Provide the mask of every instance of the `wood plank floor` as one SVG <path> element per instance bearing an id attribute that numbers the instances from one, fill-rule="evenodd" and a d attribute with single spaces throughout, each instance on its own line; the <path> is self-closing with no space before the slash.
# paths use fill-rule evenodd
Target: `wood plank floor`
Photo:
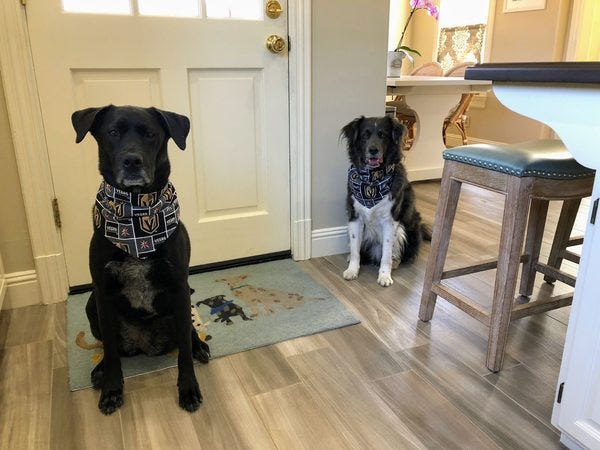
<path id="1" fill-rule="evenodd" d="M 361 324 L 213 360 L 195 368 L 205 398 L 202 408 L 192 415 L 178 408 L 175 369 L 125 380 L 125 406 L 109 418 L 97 411 L 98 393 L 90 389 L 71 393 L 68 389 L 65 342 L 65 304 L 38 306 L 0 312 L 0 449 L 180 449 L 271 449 L 375 449 L 398 448 L 547 449 L 560 448 L 559 435 L 550 420 L 568 318 L 569 307 L 522 319 L 512 323 L 504 370 L 494 375 L 484 367 L 487 333 L 486 327 L 440 299 L 432 321 L 424 324 L 417 319 L 422 280 L 430 244 L 425 244 L 416 263 L 395 270 L 393 287 L 378 287 L 376 267 L 364 267 L 358 280 L 344 282 L 345 254 L 300 263 L 312 276 L 327 287 L 361 319 Z M 463 190 L 446 268 L 495 256 L 503 197 L 473 188 Z M 492 271 L 452 280 L 458 290 L 477 296 L 485 306 L 491 300 Z M 415 184 L 419 208 L 427 223 L 432 223 L 440 183 L 428 182 Z M 551 206 L 542 254 L 547 255 L 560 204 Z M 538 275 L 534 297 L 566 292 L 568 287 L 544 285 Z M 587 204 L 583 206 L 576 227 L 583 232 Z"/>

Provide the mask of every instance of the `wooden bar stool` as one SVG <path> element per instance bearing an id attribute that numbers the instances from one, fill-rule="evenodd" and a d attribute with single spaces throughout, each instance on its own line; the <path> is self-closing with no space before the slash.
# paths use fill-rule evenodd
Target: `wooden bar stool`
<path id="1" fill-rule="evenodd" d="M 545 300 L 514 303 L 519 266 L 523 262 L 519 294 L 528 297 L 532 294 L 536 271 L 545 274 L 549 280 L 558 280 L 574 286 L 575 278 L 561 270 L 556 258 L 547 264 L 538 262 L 549 201 L 564 200 L 558 227 L 559 241 L 555 253 L 564 258 L 564 253 L 581 199 L 591 195 L 593 185 L 594 171 L 578 164 L 559 140 L 539 140 L 519 144 L 498 146 L 482 144 L 461 146 L 446 150 L 443 154 L 445 161 L 436 213 L 419 314 L 419 319 L 426 322 L 432 319 L 435 306 L 436 296 L 440 296 L 489 327 L 486 367 L 495 372 L 501 370 L 510 321 L 571 304 L 573 294 L 556 296 Z M 505 200 L 498 259 L 447 271 L 443 270 L 462 182 L 505 194 Z M 445 283 L 441 280 L 497 268 L 491 311 Z"/>

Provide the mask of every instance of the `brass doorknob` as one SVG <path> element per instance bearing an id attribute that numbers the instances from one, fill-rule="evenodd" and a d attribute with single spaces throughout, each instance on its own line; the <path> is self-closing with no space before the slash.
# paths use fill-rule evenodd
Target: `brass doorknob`
<path id="1" fill-rule="evenodd" d="M 266 14 L 269 18 L 274 19 L 278 18 L 282 13 L 283 10 L 280 3 L 276 0 L 269 0 L 266 5 Z"/>
<path id="2" fill-rule="evenodd" d="M 279 54 L 284 52 L 287 46 L 286 40 L 279 36 L 275 35 L 270 35 L 267 39 L 266 44 L 267 48 L 274 54 Z"/>

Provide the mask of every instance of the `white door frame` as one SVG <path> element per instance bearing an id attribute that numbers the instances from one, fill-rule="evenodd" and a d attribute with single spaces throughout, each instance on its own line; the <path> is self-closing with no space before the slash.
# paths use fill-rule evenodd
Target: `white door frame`
<path id="1" fill-rule="evenodd" d="M 47 304 L 65 301 L 68 291 L 68 282 L 65 259 L 59 230 L 55 227 L 52 203 L 54 192 L 42 118 L 27 28 L 25 9 L 20 0 L 3 0 L 0 4 L 0 63 L 9 119 L 30 237 L 37 279 L 42 297 L 40 302 Z M 290 156 L 290 178 L 291 250 L 294 259 L 301 260 L 311 258 L 311 187 L 310 183 L 311 149 L 311 0 L 288 0 L 288 31 L 292 45 L 289 56 Z"/>

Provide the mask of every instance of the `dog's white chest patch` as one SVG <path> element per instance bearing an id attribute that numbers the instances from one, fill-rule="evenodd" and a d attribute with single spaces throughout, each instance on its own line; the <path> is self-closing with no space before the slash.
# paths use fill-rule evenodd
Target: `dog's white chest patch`
<path id="1" fill-rule="evenodd" d="M 363 239 L 381 242 L 381 238 L 382 224 L 387 223 L 392 223 L 393 219 L 391 213 L 391 209 L 393 205 L 392 199 L 388 196 L 371 208 L 368 208 L 361 204 L 356 200 L 354 200 L 354 208 L 364 225 L 364 231 L 365 235 Z"/>
<path id="2" fill-rule="evenodd" d="M 373 261 L 380 261 L 386 247 L 391 253 L 393 266 L 397 266 L 401 258 L 402 252 L 406 243 L 406 233 L 403 225 L 393 219 L 391 209 L 393 205 L 393 200 L 389 195 L 372 208 L 365 207 L 356 200 L 354 200 L 354 205 L 355 211 L 363 225 L 362 230 L 363 233 L 360 248 L 368 253 Z"/>
<path id="3" fill-rule="evenodd" d="M 135 258 L 128 258 L 122 262 L 111 261 L 105 266 L 110 272 L 123 286 L 121 291 L 122 295 L 126 297 L 131 306 L 136 309 L 140 309 L 152 313 L 156 312 L 153 306 L 153 301 L 157 293 L 148 277 L 152 262 Z"/>

